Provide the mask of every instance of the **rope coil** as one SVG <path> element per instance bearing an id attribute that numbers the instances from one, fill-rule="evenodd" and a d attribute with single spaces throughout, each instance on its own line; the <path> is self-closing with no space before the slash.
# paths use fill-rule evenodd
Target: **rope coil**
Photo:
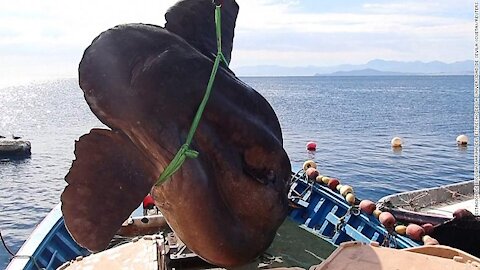
<path id="1" fill-rule="evenodd" d="M 176 172 L 180 169 L 186 158 L 197 158 L 199 154 L 197 151 L 190 149 L 190 145 L 192 141 L 193 137 L 201 119 L 204 110 L 208 101 L 219 66 L 222 61 L 227 65 L 229 64 L 222 52 L 221 43 L 222 45 L 221 36 L 221 4 L 219 5 L 215 4 L 215 23 L 216 31 L 217 49 L 217 53 L 204 96 L 199 106 L 191 126 L 185 143 L 180 148 L 168 166 L 164 170 L 155 184 L 155 186 L 161 185 L 164 182 Z"/>

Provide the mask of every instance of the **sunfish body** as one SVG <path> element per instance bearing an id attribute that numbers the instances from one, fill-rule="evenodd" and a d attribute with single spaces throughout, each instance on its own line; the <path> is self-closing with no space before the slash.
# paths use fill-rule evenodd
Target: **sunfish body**
<path id="1" fill-rule="evenodd" d="M 180 1 L 166 13 L 166 28 L 152 25 L 138 24 L 121 25 L 100 34 L 86 50 L 79 66 L 79 81 L 86 100 L 94 114 L 111 129 L 93 129 L 75 143 L 76 159 L 66 177 L 68 184 L 62 195 L 62 209 L 67 229 L 79 244 L 93 251 L 104 250 L 122 223 L 150 191 L 168 223 L 178 236 L 190 249 L 209 262 L 221 266 L 234 266 L 249 262 L 268 248 L 287 213 L 287 186 L 291 171 L 290 162 L 284 150 L 279 122 L 272 108 L 262 96 L 241 81 L 224 64 L 219 68 L 209 100 L 190 147 L 200 153 L 197 158 L 187 159 L 180 169 L 161 185 L 155 185 L 158 178 L 184 142 L 193 119 L 204 94 L 213 64 L 216 47 L 214 19 L 214 6 L 210 0 Z M 230 58 L 238 6 L 233 0 L 225 0 L 222 7 L 222 50 L 228 60 Z"/>

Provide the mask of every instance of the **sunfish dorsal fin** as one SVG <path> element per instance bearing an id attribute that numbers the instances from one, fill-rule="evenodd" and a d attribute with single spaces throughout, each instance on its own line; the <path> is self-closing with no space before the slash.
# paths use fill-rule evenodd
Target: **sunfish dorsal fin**
<path id="1" fill-rule="evenodd" d="M 165 15 L 166 21 L 165 28 L 169 31 L 176 34 L 184 39 L 192 46 L 208 57 L 211 57 L 217 54 L 216 34 L 214 18 L 214 14 L 215 6 L 211 0 L 184 0 L 179 2 L 170 8 Z M 235 24 L 239 8 L 238 4 L 233 0 L 224 0 L 221 8 L 222 12 L 221 18 L 222 38 L 222 51 L 227 61 L 230 62 L 233 43 Z"/>

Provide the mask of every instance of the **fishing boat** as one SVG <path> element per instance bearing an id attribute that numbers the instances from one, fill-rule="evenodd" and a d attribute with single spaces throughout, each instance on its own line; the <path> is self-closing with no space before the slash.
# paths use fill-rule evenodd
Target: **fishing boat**
<path id="1" fill-rule="evenodd" d="M 290 216 L 280 229 L 277 237 L 268 252 L 270 254 L 280 254 L 278 258 L 287 249 L 304 263 L 304 268 L 322 262 L 317 258 L 326 258 L 342 242 L 352 240 L 367 242 L 386 242 L 387 231 L 373 218 L 362 214 L 346 217 L 342 226 L 338 223 L 341 216 L 346 214 L 349 208 L 347 204 L 337 194 L 318 185 L 313 185 L 306 180 L 305 175 L 292 174 L 292 188 L 290 193 L 298 192 L 302 194 L 301 199 L 291 197 L 292 207 Z M 60 204 L 55 207 L 37 227 L 12 260 L 7 269 L 37 269 L 41 268 L 54 269 L 62 265 L 66 266 L 69 261 L 72 266 L 72 261 L 79 261 L 90 256 L 90 252 L 77 244 L 66 230 Z M 159 263 L 166 269 L 185 264 L 192 264 L 207 267 L 208 265 L 186 247 L 169 229 L 162 215 L 144 213 L 141 205 L 128 220 L 126 220 L 112 241 L 109 250 L 122 244 L 140 241 L 141 245 L 155 245 L 166 252 Z M 411 240 L 400 237 L 390 237 L 391 244 L 400 247 L 409 247 L 419 245 Z M 276 264 L 280 266 L 286 266 L 273 258 L 264 258 L 252 264 Z M 322 221 L 326 224 L 321 232 L 315 229 Z M 121 248 L 120 252 L 134 253 L 133 250 Z M 321 199 L 325 201 L 322 207 L 315 207 Z M 311 216 L 308 222 L 302 217 L 307 214 Z M 298 261 L 291 262 L 290 266 L 298 265 Z M 306 245 L 300 248 L 294 248 L 299 244 Z M 306 194 L 305 189 L 311 190 L 310 195 Z M 320 217 L 320 212 L 326 215 Z M 108 251 L 108 254 L 117 251 Z"/>
<path id="2" fill-rule="evenodd" d="M 143 236 L 131 237 L 116 237 L 109 248 L 99 253 L 91 254 L 77 245 L 71 238 L 66 230 L 61 215 L 60 206 L 58 204 L 37 228 L 6 269 L 60 269 L 64 270 L 87 269 L 118 269 L 122 268 L 139 269 L 220 269 L 215 266 L 209 264 L 202 260 L 192 252 L 171 232 L 161 232 Z M 355 268 L 372 270 L 389 269 L 390 265 L 396 269 L 411 269 L 415 267 L 423 269 L 444 269 L 444 265 L 452 269 L 480 269 L 480 259 L 460 250 L 445 246 L 420 246 L 408 248 L 401 250 L 382 247 L 376 242 L 367 243 L 358 241 L 341 243 L 337 249 L 322 237 L 316 237 L 288 219 L 279 229 L 277 238 L 267 252 L 251 264 L 242 267 L 242 269 L 249 269 L 297 266 L 307 269 L 314 264 L 316 270 L 345 268 L 349 265 L 355 264 Z M 140 222 L 147 224 L 145 217 L 128 219 L 122 227 L 128 227 Z M 284 257 L 286 248 L 290 248 L 289 255 Z M 156 220 L 159 215 L 154 215 L 151 220 Z M 42 236 L 49 227 L 48 234 Z M 291 239 L 297 240 L 292 243 Z"/>
<path id="3" fill-rule="evenodd" d="M 378 242 L 385 246 L 396 248 L 405 248 L 419 246 L 421 243 L 408 238 L 384 227 L 374 215 L 370 214 L 362 213 L 359 208 L 346 202 L 345 198 L 337 191 L 335 191 L 313 180 L 309 180 L 304 171 L 302 170 L 292 176 L 292 183 L 289 194 L 289 198 L 292 203 L 291 218 L 302 227 L 336 245 L 349 241 L 359 241 L 365 243 Z"/>
<path id="4" fill-rule="evenodd" d="M 94 267 L 91 269 L 116 269 L 126 265 L 132 269 L 200 269 L 217 268 L 216 266 L 208 264 L 187 248 L 183 242 L 169 229 L 162 215 L 143 215 L 141 206 L 132 213 L 132 217 L 126 220 L 115 236 L 106 250 L 93 254 L 81 247 L 72 238 L 65 227 L 60 204 L 55 207 L 37 227 L 11 261 L 7 268 L 8 270 L 27 269 L 83 269 L 88 266 Z M 320 263 L 332 253 L 337 248 L 323 238 L 314 236 L 291 221 L 287 219 L 278 230 L 276 238 L 266 253 L 247 266 L 248 270 L 266 266 L 277 267 L 296 266 L 307 267 Z M 95 262 L 95 266 L 90 265 Z"/>
<path id="5" fill-rule="evenodd" d="M 424 224 L 429 223 L 433 225 L 431 236 L 438 240 L 442 244 L 457 248 L 476 256 L 480 256 L 480 221 L 480 217 L 471 214 L 475 212 L 474 181 L 465 181 L 465 182 L 424 189 L 405 192 L 394 194 L 381 198 L 377 204 L 379 209 L 391 212 L 400 222 L 407 223 Z"/>
<path id="6" fill-rule="evenodd" d="M 31 156 L 31 143 L 28 141 L 15 139 L 11 140 L 9 139 L 1 138 L 0 141 L 0 159 L 19 159 L 26 158 Z"/>
<path id="7" fill-rule="evenodd" d="M 453 218 L 454 212 L 459 209 L 465 209 L 473 213 L 475 212 L 474 187 L 474 180 L 442 186 L 398 193 L 382 197 L 378 202 L 379 209 L 393 212 L 397 218 L 406 222 L 412 222 L 420 224 L 429 223 L 436 225 L 447 221 Z"/>
<path id="8" fill-rule="evenodd" d="M 57 204 L 35 229 L 11 261 L 7 267 L 8 270 L 19 269 L 30 269 L 34 270 L 41 269 L 55 269 L 65 262 L 80 256 L 85 256 L 91 253 L 89 251 L 81 247 L 72 239 L 65 226 L 60 204 Z"/>
<path id="9" fill-rule="evenodd" d="M 304 263 L 301 267 L 309 268 L 309 266 L 322 263 L 336 248 L 346 242 L 353 241 L 399 249 L 419 247 L 424 244 L 385 228 L 373 214 L 363 213 L 358 207 L 358 200 L 353 204 L 348 203 L 341 194 L 325 185 L 309 179 L 304 171 L 292 173 L 291 187 L 288 195 L 291 205 L 289 216 L 277 233 L 277 237 L 266 254 L 250 265 L 251 269 L 264 265 L 281 267 L 288 266 L 298 266 L 299 261 Z M 139 267 L 155 265 L 160 269 L 167 269 L 191 267 L 202 269 L 215 267 L 202 260 L 182 243 L 169 228 L 161 213 L 148 213 L 143 211 L 142 204 L 132 213 L 132 217 L 126 220 L 106 250 L 97 254 L 92 254 L 74 241 L 66 229 L 59 203 L 37 227 L 12 260 L 7 269 L 71 269 L 80 269 L 100 260 L 103 267 L 115 268 L 123 263 L 135 263 Z M 129 258 L 144 258 L 133 262 Z M 295 260 L 288 262 L 293 253 Z M 289 256 L 283 256 L 288 248 Z"/>
<path id="10" fill-rule="evenodd" d="M 380 247 L 377 245 L 370 245 L 360 242 L 347 242 L 340 245 L 338 249 L 319 265 L 309 269 L 316 270 L 339 269 L 375 270 L 394 269 L 398 270 L 419 269 L 480 269 L 480 259 L 460 250 L 446 246 L 422 246 L 409 248 L 400 250 Z"/>
<path id="11" fill-rule="evenodd" d="M 37 226 L 8 265 L 7 269 L 55 269 L 64 263 L 79 257 L 90 255 L 90 252 L 77 244 L 66 229 L 61 209 L 61 205 L 59 202 L 51 211 Z M 167 227 L 166 222 L 162 215 L 155 214 L 146 216 L 142 215 L 142 209 L 140 205 L 132 214 L 130 218 L 125 221 L 112 241 L 112 246 L 126 239 L 135 237 L 141 235 L 157 233 L 163 228 Z"/>
<path id="12" fill-rule="evenodd" d="M 368 244 L 356 241 L 343 243 L 326 259 L 310 268 L 315 270 L 330 269 L 351 269 L 354 264 L 356 270 L 373 270 L 396 269 L 400 270 L 415 269 L 467 269 L 478 270 L 480 266 L 480 259 L 462 251 L 446 246 L 427 246 L 415 247 L 402 250 L 381 247 L 377 244 Z M 126 266 L 130 269 L 165 269 L 165 256 L 157 256 L 168 252 L 172 247 L 166 245 L 163 237 L 159 235 L 151 237 L 145 237 L 136 241 L 113 248 L 85 258 L 80 258 L 62 265 L 59 269 L 65 270 L 98 269 L 120 269 Z M 207 264 L 193 266 L 187 262 L 175 265 L 175 268 L 204 269 L 212 268 L 221 269 Z M 263 266 L 276 267 L 271 265 L 252 264 L 242 267 L 242 269 L 255 269 Z"/>

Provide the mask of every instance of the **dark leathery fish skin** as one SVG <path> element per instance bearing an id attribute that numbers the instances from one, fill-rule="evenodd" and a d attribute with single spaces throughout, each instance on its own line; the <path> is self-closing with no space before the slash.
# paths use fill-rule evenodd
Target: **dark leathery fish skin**
<path id="1" fill-rule="evenodd" d="M 94 128 L 75 143 L 76 158 L 66 178 L 68 184 L 62 195 L 62 208 L 67 228 L 79 244 L 93 251 L 104 250 L 121 225 L 150 191 L 157 205 L 176 234 L 190 249 L 209 262 L 221 266 L 234 266 L 249 262 L 266 250 L 273 240 L 276 231 L 287 215 L 287 185 L 291 171 L 290 162 L 284 150 L 280 125 L 274 111 L 265 99 L 253 89 L 242 82 L 224 64 L 219 68 L 208 103 L 190 147 L 200 153 L 197 159 L 187 159 L 179 171 L 161 185 L 155 187 L 155 182 L 185 140 L 193 118 L 205 91 L 212 67 L 216 46 L 213 19 L 214 7 L 209 0 L 181 1 L 168 11 L 166 28 L 143 24 L 121 25 L 101 33 L 86 50 L 79 66 L 79 81 L 87 102 L 95 115 L 112 130 Z M 230 58 L 238 6 L 234 1 L 224 1 L 222 8 L 222 46 L 226 57 Z"/>

